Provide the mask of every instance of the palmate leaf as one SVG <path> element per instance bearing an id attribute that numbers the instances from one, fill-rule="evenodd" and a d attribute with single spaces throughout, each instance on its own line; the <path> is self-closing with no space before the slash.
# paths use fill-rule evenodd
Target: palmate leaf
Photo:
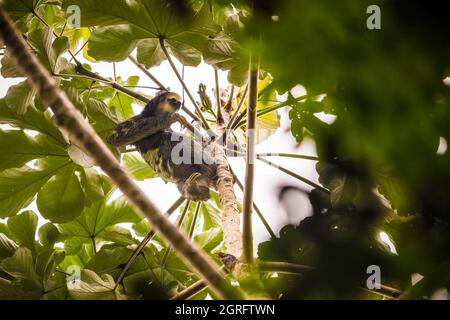
<path id="1" fill-rule="evenodd" d="M 91 240 L 97 238 L 102 239 L 102 235 L 108 238 L 108 232 L 107 228 L 115 225 L 119 223 L 135 223 L 140 221 L 141 219 L 135 212 L 133 208 L 126 204 L 124 198 L 120 198 L 107 204 L 103 201 L 98 201 L 89 207 L 85 207 L 81 215 L 74 220 L 60 225 L 58 227 L 61 233 L 61 239 L 65 241 L 65 248 L 70 251 L 71 254 L 76 254 L 82 247 L 84 243 L 91 243 Z"/>
<path id="2" fill-rule="evenodd" d="M 0 124 L 8 124 L 15 127 L 22 129 L 29 129 L 37 131 L 50 137 L 57 142 L 62 145 L 66 145 L 66 141 L 54 123 L 49 112 L 43 112 L 33 107 L 28 107 L 25 114 L 20 114 L 15 110 L 9 108 L 6 104 L 5 99 L 0 99 Z"/>
<path id="3" fill-rule="evenodd" d="M 228 71 L 228 81 L 237 86 L 242 86 L 247 82 L 249 61 L 247 57 L 241 53 L 242 49 L 238 39 L 242 33 L 244 26 L 241 20 L 243 17 L 242 11 L 241 13 L 232 14 L 225 19 L 223 30 L 213 37 L 210 37 L 202 50 L 202 52 L 205 62 L 212 65 L 216 68 L 223 70 Z"/>
<path id="4" fill-rule="evenodd" d="M 139 181 L 156 177 L 156 172 L 144 161 L 139 157 L 141 156 L 137 156 L 130 154 L 125 154 L 123 157 L 123 161 L 125 166 L 128 170 L 128 171 L 133 177 L 135 179 Z"/>
<path id="5" fill-rule="evenodd" d="M 29 106 L 34 104 L 34 97 L 36 93 L 35 89 L 31 88 L 27 80 L 21 82 L 16 85 L 10 86 L 5 97 L 6 103 L 8 106 L 10 108 L 17 111 L 18 114 L 24 114 Z"/>
<path id="6" fill-rule="evenodd" d="M 29 249 L 24 247 L 19 247 L 11 257 L 2 260 L 0 264 L 0 269 L 9 276 L 12 280 L 0 278 L 0 297 L 6 299 L 60 299 L 65 298 L 65 293 L 64 278 L 55 276 L 54 272 L 56 267 L 64 258 L 64 254 L 49 248 L 39 253 L 35 259 Z"/>
<path id="7" fill-rule="evenodd" d="M 65 58 L 61 58 L 61 56 L 69 47 L 69 43 L 67 37 L 59 37 L 55 38 L 50 28 L 46 27 L 29 33 L 27 38 L 38 59 L 45 68 L 53 74 L 57 74 L 62 70 L 66 68 L 69 64 Z M 33 88 L 32 89 L 26 80 L 16 85 L 10 87 L 5 98 L 6 104 L 13 110 L 19 114 L 24 114 L 29 106 L 33 105 L 36 92 Z M 18 71 L 14 71 L 14 68 L 10 61 L 10 57 L 7 55 L 2 59 L 6 62 L 1 71 L 2 75 L 17 77 L 22 74 Z"/>
<path id="8" fill-rule="evenodd" d="M 127 119 L 135 115 L 132 108 L 132 103 L 143 103 L 138 101 L 134 98 L 116 91 L 113 99 L 109 104 L 110 107 L 114 107 L 122 118 Z M 139 81 L 139 76 L 131 76 L 124 82 L 119 76 L 115 81 L 121 85 L 128 86 L 134 86 L 138 85 Z"/>
<path id="9" fill-rule="evenodd" d="M 107 273 L 115 277 L 120 273 L 122 269 L 118 266 L 125 264 L 128 259 L 133 251 L 125 247 L 117 247 L 111 249 L 103 248 L 98 252 L 94 256 L 85 267 L 85 268 L 93 271 L 100 275 Z"/>
<path id="10" fill-rule="evenodd" d="M 177 16 L 176 11 L 169 2 L 161 0 L 153 0 L 141 2 L 136 0 L 128 1 L 121 0 L 119 1 L 107 0 L 97 4 L 87 0 L 64 0 L 63 7 L 74 4 L 80 6 L 83 13 L 83 18 L 81 22 L 83 26 L 98 26 L 90 37 L 88 53 L 97 60 L 111 61 L 120 61 L 126 58 L 136 46 L 141 45 L 137 60 L 149 67 L 159 64 L 162 60 L 161 48 L 154 42 L 148 42 L 147 39 L 164 39 L 170 51 L 185 65 L 196 66 L 201 62 L 201 51 L 209 35 L 215 35 L 219 29 L 213 21 L 207 6 L 203 6 L 200 10 L 191 12 L 186 16 Z"/>
<path id="11" fill-rule="evenodd" d="M 28 162 L 34 159 L 50 156 L 61 157 L 66 157 L 67 155 L 62 145 L 44 135 L 40 135 L 35 138 L 31 138 L 22 131 L 14 130 L 6 131 L 0 130 L 0 170 L 2 170 L 21 167 Z"/>
<path id="12" fill-rule="evenodd" d="M 18 215 L 8 218 L 8 224 L 9 230 L 13 233 L 19 244 L 30 249 L 32 253 L 35 253 L 36 248 L 35 245 L 35 236 L 37 228 L 38 218 L 36 214 L 32 211 L 27 211 Z"/>
<path id="13" fill-rule="evenodd" d="M 28 167 L 24 167 L 16 169 L 10 169 L 0 172 L 0 217 L 6 217 L 14 215 L 21 209 L 31 203 L 35 195 L 48 180 L 59 170 L 71 162 L 66 162 L 54 167 L 48 167 L 38 170 L 31 169 Z"/>

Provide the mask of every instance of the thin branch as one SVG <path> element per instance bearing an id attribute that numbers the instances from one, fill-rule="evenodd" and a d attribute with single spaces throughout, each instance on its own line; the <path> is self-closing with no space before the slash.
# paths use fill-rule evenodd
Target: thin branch
<path id="1" fill-rule="evenodd" d="M 275 164 L 270 161 L 263 158 L 259 158 L 257 159 L 283 172 L 307 184 L 311 186 L 328 194 L 331 192 L 327 189 L 313 182 L 308 179 L 301 176 L 285 168 Z"/>
<path id="2" fill-rule="evenodd" d="M 51 30 L 53 34 L 55 37 L 59 37 L 59 36 L 49 24 L 41 17 L 40 17 L 34 9 L 30 9 L 32 10 L 30 12 L 42 23 Z M 78 61 L 73 53 L 69 50 L 68 52 L 71 56 L 74 61 Z"/>
<path id="3" fill-rule="evenodd" d="M 292 100 L 288 100 L 284 102 L 282 102 L 273 106 L 268 107 L 257 111 L 257 115 L 256 116 L 257 118 L 277 110 L 283 107 L 289 106 L 293 103 L 298 102 L 307 98 L 309 96 L 305 95 Z M 244 125 L 246 120 L 242 120 L 244 116 L 243 112 L 241 114 L 236 120 L 233 126 L 232 127 L 233 130 L 238 128 Z"/>
<path id="4" fill-rule="evenodd" d="M 259 271 L 264 272 L 274 272 L 291 275 L 296 275 L 301 276 L 309 272 L 314 269 L 314 267 L 303 265 L 296 264 L 285 262 L 280 262 L 258 261 L 258 265 Z M 170 300 L 186 300 L 199 293 L 203 290 L 207 288 L 207 284 L 203 280 L 199 280 L 187 288 L 173 296 Z M 370 290 L 363 287 L 359 287 L 359 289 L 391 299 L 398 299 L 401 294 L 400 290 L 381 284 L 381 288 L 376 290 Z"/>
<path id="5" fill-rule="evenodd" d="M 224 123 L 224 119 L 222 115 L 222 109 L 220 95 L 219 79 L 218 74 L 218 70 L 214 68 L 215 84 L 215 92 L 217 111 L 217 117 L 216 115 L 217 122 L 220 126 L 221 125 Z"/>
<path id="6" fill-rule="evenodd" d="M 246 85 L 245 89 L 238 106 L 237 107 L 237 108 L 232 116 L 229 121 L 226 128 L 227 130 L 231 129 L 234 123 L 236 118 L 239 113 L 246 98 L 248 91 L 248 85 Z"/>
<path id="7" fill-rule="evenodd" d="M 160 40 L 160 44 L 163 51 L 170 65 L 179 81 L 186 92 L 188 96 L 195 108 L 200 118 L 202 124 L 206 130 L 210 131 L 211 129 L 208 123 L 205 119 L 193 96 L 185 83 L 182 78 L 172 59 L 165 46 L 164 40 L 162 37 Z"/>
<path id="8" fill-rule="evenodd" d="M 116 288 L 121 283 L 127 272 L 141 252 L 142 252 L 150 240 L 153 238 L 155 234 L 155 230 L 150 230 L 134 251 L 125 264 L 124 268 L 123 268 L 121 273 L 117 279 L 116 284 Z M 185 197 L 179 197 L 166 212 L 166 215 L 169 216 L 185 201 Z"/>
<path id="9" fill-rule="evenodd" d="M 168 91 L 168 90 L 151 72 L 146 69 L 144 65 L 140 64 L 132 55 L 128 56 L 128 59 L 136 66 L 148 77 L 161 89 L 159 90 Z"/>
<path id="10" fill-rule="evenodd" d="M 190 200 L 187 200 L 185 207 L 184 207 L 177 224 L 177 227 L 179 230 L 186 216 L 188 210 L 190 206 Z M 167 259 L 171 250 L 171 247 L 169 246 L 168 245 L 165 251 L 161 260 L 160 266 L 163 267 L 165 266 Z"/>
<path id="11" fill-rule="evenodd" d="M 142 215 L 148 218 L 152 224 L 185 260 L 188 264 L 201 274 L 204 278 L 221 297 L 232 299 L 242 299 L 243 295 L 238 288 L 234 287 L 224 278 L 224 274 L 216 266 L 214 262 L 187 238 L 185 234 L 179 231 L 159 210 L 153 202 L 149 200 L 145 194 L 122 167 L 112 153 L 63 92 L 49 73 L 29 50 L 25 40 L 19 35 L 7 13 L 0 7 L 0 31 L 5 43 L 9 48 L 14 62 L 28 78 L 31 85 L 35 88 L 43 102 L 51 108 L 54 114 L 57 124 L 73 136 L 74 143 L 80 146 L 111 179 Z"/>
<path id="12" fill-rule="evenodd" d="M 188 237 L 191 239 L 192 239 L 194 232 L 198 217 L 199 212 L 202 205 L 201 201 L 200 203 L 199 201 L 196 206 L 193 219 L 188 233 Z"/>
<path id="13" fill-rule="evenodd" d="M 249 73 L 249 101 L 247 109 L 247 123 L 246 142 L 247 146 L 246 153 L 244 194 L 243 205 L 243 254 L 244 262 L 249 263 L 253 263 L 253 245 L 252 222 L 253 200 L 254 172 L 255 146 L 256 134 L 255 135 L 256 123 L 257 93 L 258 93 L 258 80 L 259 66 L 253 62 L 251 57 L 250 62 L 251 67 Z"/>
<path id="14" fill-rule="evenodd" d="M 258 159 L 262 157 L 280 157 L 295 158 L 302 159 L 306 160 L 319 161 L 319 158 L 315 156 L 311 156 L 298 154 L 282 153 L 278 153 L 272 152 L 270 153 L 258 153 L 256 154 L 256 158 Z"/>

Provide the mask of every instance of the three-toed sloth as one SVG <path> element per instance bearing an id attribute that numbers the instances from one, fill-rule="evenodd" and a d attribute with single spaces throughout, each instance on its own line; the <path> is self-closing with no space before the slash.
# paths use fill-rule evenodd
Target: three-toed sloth
<path id="1" fill-rule="evenodd" d="M 173 123 L 178 122 L 183 125 L 188 126 L 186 119 L 178 113 L 182 105 L 181 98 L 178 94 L 170 92 L 164 92 L 159 94 L 148 103 L 141 113 L 117 125 L 114 131 L 108 138 L 108 142 L 112 145 L 118 147 L 126 145 L 135 145 L 142 157 L 156 172 L 164 181 L 175 183 L 183 197 L 195 201 L 204 201 L 210 199 L 210 188 L 216 188 L 217 176 L 217 166 L 209 153 L 200 144 L 190 137 L 173 131 L 169 128 Z M 174 157 L 174 148 L 180 151 Z M 190 155 L 182 154 L 189 151 Z"/>

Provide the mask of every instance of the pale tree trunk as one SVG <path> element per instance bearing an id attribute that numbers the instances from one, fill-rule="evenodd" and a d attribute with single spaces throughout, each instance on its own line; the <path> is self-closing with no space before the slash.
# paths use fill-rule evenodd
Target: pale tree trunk
<path id="1" fill-rule="evenodd" d="M 130 177 L 92 128 L 58 86 L 47 70 L 43 68 L 35 56 L 29 52 L 27 45 L 24 40 L 15 29 L 13 23 L 0 5 L 0 31 L 6 45 L 10 51 L 14 61 L 27 76 L 30 83 L 37 91 L 43 102 L 51 108 L 55 115 L 58 126 L 69 132 L 86 153 L 92 157 L 97 165 L 105 172 L 143 216 L 148 218 L 155 229 L 159 231 L 162 235 L 185 260 L 192 267 L 201 274 L 215 292 L 223 298 L 240 299 L 244 297 L 241 292 L 224 279 L 224 273 L 217 268 L 212 260 L 195 246 L 191 242 L 185 234 L 181 232 L 164 216 Z"/>
<path id="2" fill-rule="evenodd" d="M 222 208 L 222 215 L 221 217 L 224 242 L 227 248 L 227 253 L 232 255 L 237 258 L 242 257 L 242 235 L 240 229 L 240 217 L 237 205 L 236 196 L 234 190 L 234 178 L 229 166 L 225 150 L 221 146 L 227 146 L 226 129 L 226 125 L 230 119 L 229 115 L 225 110 L 221 113 L 221 104 L 218 87 L 216 88 L 216 101 L 218 112 L 216 132 L 218 137 L 225 137 L 222 142 L 220 140 L 213 144 L 213 154 L 218 164 L 217 173 L 218 179 L 217 184 L 217 188 Z M 217 73 L 215 70 L 216 80 L 216 87 L 218 86 Z"/>

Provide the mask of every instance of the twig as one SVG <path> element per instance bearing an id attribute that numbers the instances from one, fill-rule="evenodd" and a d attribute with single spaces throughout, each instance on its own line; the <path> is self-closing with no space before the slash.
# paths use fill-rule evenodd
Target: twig
<path id="1" fill-rule="evenodd" d="M 216 98 L 217 114 L 216 118 L 219 125 L 221 125 L 224 123 L 224 119 L 222 115 L 222 109 L 220 95 L 220 91 L 218 74 L 218 70 L 216 69 L 214 69 L 215 83 L 215 94 Z"/>
<path id="2" fill-rule="evenodd" d="M 257 111 L 257 115 L 256 116 L 257 118 L 274 111 L 279 109 L 290 105 L 293 103 L 306 99 L 309 96 L 305 95 L 292 100 L 288 100 L 284 102 L 282 102 L 273 106 L 268 107 Z M 234 130 L 240 127 L 245 124 L 245 120 L 242 120 L 245 115 L 244 113 L 241 113 L 233 125 L 232 128 Z"/>
<path id="3" fill-rule="evenodd" d="M 213 261 L 196 246 L 165 217 L 154 204 L 137 185 L 120 165 L 116 158 L 59 87 L 56 82 L 33 54 L 29 51 L 24 39 L 19 35 L 13 23 L 0 5 L 0 31 L 5 43 L 9 48 L 14 62 L 28 78 L 31 85 L 35 88 L 43 102 L 51 108 L 55 116 L 57 124 L 71 134 L 75 143 L 80 146 L 111 179 L 143 216 L 148 218 L 152 224 L 185 260 L 188 264 L 201 274 L 204 278 L 221 297 L 232 299 L 242 299 L 243 295 L 238 288 L 234 287 L 224 279 L 224 275 L 216 266 Z"/>
<path id="4" fill-rule="evenodd" d="M 190 206 L 190 200 L 187 200 L 187 201 L 183 210 L 178 221 L 177 226 L 178 230 L 180 228 L 184 220 L 188 210 Z M 160 263 L 160 266 L 163 267 L 165 266 L 168 256 L 171 250 L 171 246 L 167 246 Z"/>
<path id="5" fill-rule="evenodd" d="M 266 229 L 271 237 L 272 238 L 276 238 L 276 236 L 274 232 L 271 228 L 267 221 L 260 210 L 259 209 L 255 202 L 253 200 L 253 207 L 255 210 L 258 216 Z M 234 172 L 232 172 L 236 183 L 242 191 L 243 192 L 244 191 L 244 187 L 243 185 L 237 176 Z"/>

